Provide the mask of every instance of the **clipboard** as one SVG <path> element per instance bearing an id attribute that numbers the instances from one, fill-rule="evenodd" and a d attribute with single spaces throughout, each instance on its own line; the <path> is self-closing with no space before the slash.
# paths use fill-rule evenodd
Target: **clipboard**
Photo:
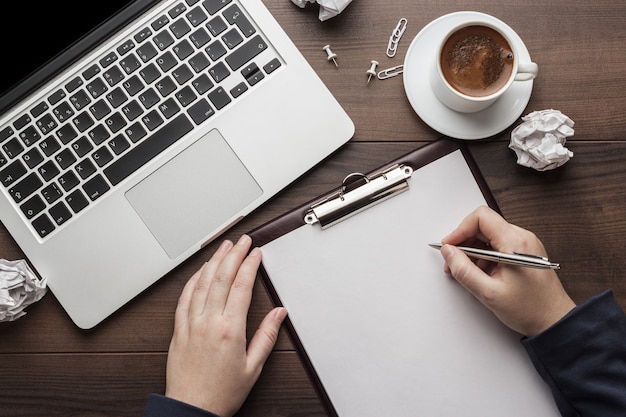
<path id="1" fill-rule="evenodd" d="M 548 387 L 536 372 L 520 342 L 520 335 L 507 328 L 452 278 L 444 274 L 441 254 L 427 246 L 429 242 L 438 241 L 457 226 L 462 219 L 480 204 L 499 210 L 495 200 L 465 144 L 444 138 L 426 145 L 369 173 L 348 175 L 338 188 L 285 214 L 249 233 L 255 246 L 262 248 L 263 260 L 259 273 L 275 305 L 285 306 L 289 312 L 285 327 L 329 415 L 344 417 L 386 416 L 549 417 L 560 416 Z"/>

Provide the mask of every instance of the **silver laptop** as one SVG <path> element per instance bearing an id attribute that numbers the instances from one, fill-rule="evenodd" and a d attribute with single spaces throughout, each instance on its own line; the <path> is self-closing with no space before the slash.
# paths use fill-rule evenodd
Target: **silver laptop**
<path id="1" fill-rule="evenodd" d="M 0 220 L 15 239 L 38 274 L 43 277 L 70 317 L 81 328 L 93 327 L 349 140 L 354 132 L 354 125 L 260 0 L 187 0 L 163 1 L 126 1 L 54 3 L 33 7 L 29 2 L 20 2 L 31 9 L 13 16 L 30 16 L 28 30 L 36 41 L 35 45 L 14 41 L 19 50 L 5 53 L 0 104 Z"/>

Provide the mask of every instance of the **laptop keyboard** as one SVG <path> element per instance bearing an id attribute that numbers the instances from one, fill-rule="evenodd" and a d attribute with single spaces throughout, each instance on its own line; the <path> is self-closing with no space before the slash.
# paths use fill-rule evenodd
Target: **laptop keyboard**
<path id="1" fill-rule="evenodd" d="M 155 16 L 152 21 L 102 54 L 98 60 L 85 65 L 64 80 L 51 94 L 36 101 L 9 124 L 0 127 L 0 181 L 39 237 L 44 238 L 86 210 L 96 201 L 134 172 L 195 128 L 226 108 L 282 65 L 263 35 L 235 0 L 186 0 Z"/>

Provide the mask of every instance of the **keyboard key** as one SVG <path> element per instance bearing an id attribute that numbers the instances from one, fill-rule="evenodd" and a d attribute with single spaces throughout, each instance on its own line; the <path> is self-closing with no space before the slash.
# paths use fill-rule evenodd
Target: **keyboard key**
<path id="1" fill-rule="evenodd" d="M 240 83 L 232 89 L 230 90 L 230 94 L 235 98 L 239 97 L 242 94 L 248 89 L 247 85 L 243 82 Z"/>
<path id="2" fill-rule="evenodd" d="M 86 88 L 88 92 L 94 99 L 105 93 L 108 89 L 107 85 L 102 80 L 102 79 L 98 77 L 88 84 L 87 84 Z"/>
<path id="3" fill-rule="evenodd" d="M 192 103 L 197 97 L 192 88 L 188 86 L 186 86 L 177 92 L 175 96 L 176 98 L 183 107 L 185 107 Z"/>
<path id="4" fill-rule="evenodd" d="M 71 120 L 80 133 L 84 132 L 91 127 L 95 123 L 90 115 L 87 111 L 84 111 Z"/>
<path id="5" fill-rule="evenodd" d="M 48 100 L 51 105 L 55 105 L 56 104 L 64 98 L 66 97 L 65 91 L 61 89 L 59 89 L 48 97 Z"/>
<path id="6" fill-rule="evenodd" d="M 65 87 L 68 92 L 71 93 L 84 84 L 80 77 L 76 77 L 66 84 Z"/>
<path id="7" fill-rule="evenodd" d="M 63 194 L 62 190 L 54 183 L 49 184 L 49 185 L 42 189 L 41 193 L 43 197 L 44 197 L 48 204 L 51 204 L 58 200 Z"/>
<path id="8" fill-rule="evenodd" d="M 109 129 L 112 133 L 116 133 L 126 126 L 127 122 L 119 112 L 115 112 L 109 117 L 105 120 L 105 124 Z"/>
<path id="9" fill-rule="evenodd" d="M 158 34 L 153 37 L 153 41 L 157 47 L 158 48 L 162 51 L 174 43 L 174 39 L 173 38 L 169 33 L 168 31 L 164 30 Z"/>
<path id="10" fill-rule="evenodd" d="M 187 13 L 186 16 L 190 23 L 195 27 L 199 25 L 207 19 L 208 17 L 201 7 L 196 7 Z"/>
<path id="11" fill-rule="evenodd" d="M 89 205 L 88 201 L 80 189 L 77 189 L 66 197 L 66 202 L 75 213 L 79 212 Z"/>
<path id="12" fill-rule="evenodd" d="M 63 189 L 67 192 L 78 186 L 79 182 L 79 180 L 77 176 L 74 172 L 70 171 L 69 171 L 65 173 L 58 179 L 59 184 L 63 187 Z"/>
<path id="13" fill-rule="evenodd" d="M 110 104 L 115 108 L 119 107 L 119 106 L 125 102 L 128 98 L 124 92 L 120 87 L 116 88 L 106 95 L 106 97 Z"/>
<path id="14" fill-rule="evenodd" d="M 163 15 L 159 17 L 159 18 L 152 22 L 151 27 L 152 25 L 153 30 L 157 31 L 162 28 L 169 22 L 169 18 L 165 15 Z"/>
<path id="15" fill-rule="evenodd" d="M 141 69 L 139 73 L 143 79 L 146 84 L 149 84 L 156 80 L 161 74 L 157 67 L 152 63 L 147 66 Z"/>
<path id="16" fill-rule="evenodd" d="M 122 84 L 126 91 L 130 96 L 134 96 L 144 88 L 144 85 L 137 75 L 134 75 L 127 80 Z"/>
<path id="17" fill-rule="evenodd" d="M 92 153 L 91 157 L 96 163 L 100 167 L 104 166 L 113 160 L 114 157 L 107 147 L 103 146 Z"/>
<path id="18" fill-rule="evenodd" d="M 217 36 L 228 28 L 227 24 L 220 16 L 216 16 L 207 23 L 206 26 L 213 36 Z"/>
<path id="19" fill-rule="evenodd" d="M 105 73 L 104 71 L 103 76 L 108 85 L 112 87 L 122 81 L 125 77 L 122 71 L 121 71 L 117 65 L 110 67 Z"/>
<path id="20" fill-rule="evenodd" d="M 133 41 L 129 39 L 129 40 L 126 41 L 116 49 L 119 55 L 124 55 L 133 49 L 135 45 Z"/>
<path id="21" fill-rule="evenodd" d="M 15 133 L 13 129 L 9 126 L 7 126 L 7 127 L 1 130 L 0 131 L 0 143 L 4 141 L 10 137 Z"/>
<path id="22" fill-rule="evenodd" d="M 152 35 L 152 31 L 147 27 L 138 32 L 134 37 L 134 38 L 137 43 L 141 43 L 147 39 Z"/>
<path id="23" fill-rule="evenodd" d="M 146 43 L 146 44 L 141 46 L 136 50 L 138 55 L 143 62 L 147 62 L 148 61 L 157 55 L 157 51 L 155 47 L 150 43 Z"/>
<path id="24" fill-rule="evenodd" d="M 36 124 L 42 134 L 46 135 L 48 134 L 58 126 L 57 122 L 54 120 L 51 114 L 46 114 L 43 116 L 38 120 L 37 120 Z"/>
<path id="25" fill-rule="evenodd" d="M 243 42 L 243 38 L 235 28 L 234 28 L 224 34 L 221 38 L 224 43 L 229 49 L 233 49 L 234 48 L 238 45 Z"/>
<path id="26" fill-rule="evenodd" d="M 207 95 L 218 111 L 231 102 L 231 100 L 226 91 L 222 87 L 218 87 Z"/>
<path id="27" fill-rule="evenodd" d="M 186 64 L 182 64 L 177 68 L 172 71 L 172 75 L 178 84 L 178 85 L 182 85 L 187 82 L 187 81 L 193 77 L 193 74 L 189 68 Z M 190 60 L 190 65 L 192 65 L 191 62 Z"/>
<path id="28" fill-rule="evenodd" d="M 96 119 L 96 120 L 100 120 L 111 112 L 111 110 L 109 106 L 104 99 L 100 99 L 89 107 L 89 110 Z"/>
<path id="29" fill-rule="evenodd" d="M 210 41 L 211 37 L 210 36 L 203 28 L 199 28 L 189 36 L 189 40 L 194 44 L 197 49 L 201 48 L 203 46 Z"/>
<path id="30" fill-rule="evenodd" d="M 158 103 L 160 99 L 156 92 L 151 88 L 149 88 L 141 94 L 138 97 L 139 102 L 147 109 L 149 109 Z"/>
<path id="31" fill-rule="evenodd" d="M 22 129 L 32 121 L 32 120 L 29 114 L 24 114 L 16 120 L 13 124 L 16 130 L 20 130 Z"/>
<path id="32" fill-rule="evenodd" d="M 127 104 L 121 107 L 121 111 L 124 116 L 130 121 L 134 120 L 143 114 L 144 110 L 135 99 Z"/>
<path id="33" fill-rule="evenodd" d="M 24 214 L 28 218 L 26 219 L 31 219 L 35 216 L 43 211 L 46 207 L 46 205 L 42 198 L 38 195 L 36 195 L 21 205 L 20 208 Z"/>
<path id="34" fill-rule="evenodd" d="M 63 202 L 60 202 L 50 208 L 49 213 L 53 220 L 55 221 L 57 225 L 61 225 L 72 217 L 71 213 L 67 207 Z"/>
<path id="35" fill-rule="evenodd" d="M 163 119 L 155 109 L 142 117 L 143 122 L 150 131 L 154 130 L 160 126 L 163 122 Z"/>
<path id="36" fill-rule="evenodd" d="M 47 182 L 51 180 L 58 175 L 60 171 L 56 164 L 53 161 L 49 160 L 37 169 L 39 173 L 45 182 Z"/>
<path id="37" fill-rule="evenodd" d="M 95 165 L 88 159 L 86 159 L 82 161 L 75 165 L 74 169 L 83 180 L 90 177 L 91 175 L 95 173 L 96 169 Z"/>
<path id="38" fill-rule="evenodd" d="M 98 65 L 95 64 L 91 66 L 86 70 L 82 72 L 83 77 L 87 80 L 91 79 L 92 78 L 97 75 L 100 71 L 100 69 Z"/>
<path id="39" fill-rule="evenodd" d="M 11 159 L 17 157 L 20 153 L 24 151 L 24 146 L 19 142 L 17 138 L 13 138 L 4 144 L 2 147 L 6 155 Z"/>
<path id="40" fill-rule="evenodd" d="M 199 95 L 202 95 L 210 90 L 214 85 L 212 81 L 210 79 L 206 74 L 202 74 L 196 78 L 192 83 L 192 86 L 195 88 Z"/>
<path id="41" fill-rule="evenodd" d="M 210 62 L 206 55 L 202 52 L 199 52 L 188 60 L 189 64 L 193 69 L 195 73 L 199 73 L 209 66 Z"/>
<path id="42" fill-rule="evenodd" d="M 110 52 L 99 61 L 100 65 L 104 68 L 106 68 L 110 65 L 114 63 L 118 58 L 116 53 L 114 52 Z"/>
<path id="43" fill-rule="evenodd" d="M 54 225 L 46 214 L 42 214 L 41 216 L 36 219 L 32 221 L 32 226 L 37 232 L 41 238 L 43 238 L 50 234 L 55 228 Z"/>
<path id="44" fill-rule="evenodd" d="M 140 68 L 141 64 L 138 59 L 134 54 L 130 54 L 124 58 L 119 62 L 119 64 L 126 73 L 126 74 L 130 74 L 132 73 L 139 68 Z"/>
<path id="45" fill-rule="evenodd" d="M 9 193 L 13 198 L 16 203 L 19 203 L 25 199 L 32 194 L 43 185 L 43 183 L 37 174 L 33 172 L 25 177 L 21 181 L 14 185 L 9 189 Z"/>
<path id="46" fill-rule="evenodd" d="M 186 6 L 182 3 L 178 4 L 168 11 L 168 13 L 171 18 L 175 18 L 186 11 Z"/>
<path id="47" fill-rule="evenodd" d="M 122 134 L 118 135 L 108 142 L 108 144 L 110 148 L 116 155 L 120 155 L 122 153 L 130 147 L 130 143 L 128 141 Z"/>
<path id="48" fill-rule="evenodd" d="M 218 63 L 209 69 L 208 71 L 211 76 L 216 83 L 220 82 L 230 75 L 230 71 L 227 68 L 223 62 L 218 62 Z"/>
<path id="49" fill-rule="evenodd" d="M 174 91 L 175 91 L 177 87 L 171 77 L 167 76 L 165 77 L 155 84 L 156 89 L 158 90 L 162 97 L 166 97 Z"/>
<path id="50" fill-rule="evenodd" d="M 135 143 L 144 138 L 147 134 L 147 133 L 143 126 L 138 122 L 137 122 L 126 128 L 124 132 L 127 138 L 131 140 L 131 142 Z"/>
<path id="51" fill-rule="evenodd" d="M 233 71 L 239 69 L 253 58 L 263 51 L 268 48 L 268 46 L 260 35 L 256 35 L 225 58 L 226 61 Z"/>
<path id="52" fill-rule="evenodd" d="M 70 118 L 74 115 L 74 111 L 69 105 L 67 102 L 63 102 L 53 109 L 53 113 L 59 122 L 62 123 L 69 119 Z"/>
<path id="53" fill-rule="evenodd" d="M 277 58 L 275 58 L 272 60 L 267 64 L 263 66 L 264 71 L 268 74 L 270 74 L 281 66 L 281 61 Z"/>
<path id="54" fill-rule="evenodd" d="M 161 68 L 161 71 L 166 72 L 173 68 L 178 62 L 172 53 L 168 51 L 160 56 L 156 61 L 157 65 Z"/>
<path id="55" fill-rule="evenodd" d="M 73 153 L 69 149 L 65 149 L 55 155 L 54 159 L 62 170 L 66 169 L 73 164 L 77 160 Z"/>
<path id="56" fill-rule="evenodd" d="M 88 135 L 90 139 L 96 146 L 100 144 L 110 137 L 110 135 L 107 129 L 102 125 L 98 125 L 88 133 Z"/>
<path id="57" fill-rule="evenodd" d="M 77 140 L 71 144 L 71 147 L 78 157 L 82 157 L 88 153 L 93 150 L 93 146 L 89 140 L 84 135 Z"/>
<path id="58" fill-rule="evenodd" d="M 214 14 L 231 2 L 231 0 L 206 0 L 202 2 L 202 4 L 208 12 L 212 15 Z"/>
<path id="59" fill-rule="evenodd" d="M 67 124 L 58 129 L 56 133 L 56 134 L 63 144 L 67 144 L 78 136 L 78 134 L 71 124 Z"/>
<path id="60" fill-rule="evenodd" d="M 89 198 L 93 201 L 100 197 L 110 189 L 110 187 L 107 183 L 105 179 L 101 175 L 97 175 L 85 183 L 82 188 Z"/>
<path id="61" fill-rule="evenodd" d="M 187 133 L 193 129 L 193 125 L 184 114 L 180 114 L 169 122 L 156 132 L 120 158 L 104 169 L 104 173 L 112 184 L 116 185 L 146 163 L 166 149 L 181 138 Z"/>
<path id="62" fill-rule="evenodd" d="M 223 44 L 218 40 L 217 40 L 209 44 L 205 49 L 205 51 L 211 59 L 211 60 L 216 61 L 220 58 L 225 55 L 227 51 Z"/>
<path id="63" fill-rule="evenodd" d="M 198 125 L 206 120 L 214 114 L 215 112 L 206 99 L 202 99 L 196 103 L 189 108 L 188 113 L 195 123 Z"/>
<path id="64" fill-rule="evenodd" d="M 81 110 L 89 104 L 91 100 L 89 96 L 85 91 L 81 90 L 80 90 L 72 96 L 70 97 L 70 101 L 76 110 Z"/>
<path id="65" fill-rule="evenodd" d="M 0 182 L 6 187 L 12 184 L 23 176 L 27 173 L 27 169 L 23 163 L 19 160 L 17 160 L 12 163 L 0 171 Z"/>
<path id="66" fill-rule="evenodd" d="M 43 162 L 44 158 L 40 151 L 36 148 L 33 148 L 24 154 L 23 159 L 27 166 L 32 169 L 38 165 L 42 162 Z"/>
<path id="67" fill-rule="evenodd" d="M 241 32 L 245 37 L 249 37 L 256 32 L 255 28 L 242 12 L 237 4 L 231 6 L 223 12 L 223 15 L 229 23 L 237 26 Z"/>
<path id="68" fill-rule="evenodd" d="M 57 139 L 53 136 L 48 136 L 48 137 L 42 140 L 39 144 L 40 149 L 43 151 L 46 156 L 50 156 L 60 149 L 60 145 Z"/>
<path id="69" fill-rule="evenodd" d="M 189 25 L 186 21 L 185 19 L 181 18 L 172 23 L 169 27 L 169 28 L 177 39 L 179 39 L 183 37 L 183 36 L 191 31 L 191 29 Z"/>
<path id="70" fill-rule="evenodd" d="M 26 146 L 30 146 L 37 142 L 41 137 L 41 136 L 34 127 L 33 125 L 29 126 L 21 132 L 20 132 L 19 136 L 22 141 Z"/>
<path id="71" fill-rule="evenodd" d="M 172 97 L 157 106 L 163 115 L 166 119 L 170 119 L 172 117 L 180 111 L 180 108 Z M 185 87 L 188 88 L 190 87 Z"/>
<path id="72" fill-rule="evenodd" d="M 40 116 L 46 111 L 49 109 L 48 104 L 44 101 L 45 102 L 41 102 L 30 110 L 32 116 L 36 118 Z"/>

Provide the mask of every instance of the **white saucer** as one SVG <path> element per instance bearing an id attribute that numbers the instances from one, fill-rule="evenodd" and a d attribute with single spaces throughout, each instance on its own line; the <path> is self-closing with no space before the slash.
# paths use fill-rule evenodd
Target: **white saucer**
<path id="1" fill-rule="evenodd" d="M 464 11 L 445 15 L 431 22 L 420 31 L 410 45 L 404 63 L 403 81 L 406 94 L 412 106 L 420 118 L 432 128 L 449 137 L 472 140 L 490 137 L 504 130 L 514 123 L 521 115 L 529 101 L 534 81 L 516 81 L 493 105 L 482 111 L 474 113 L 461 113 L 450 109 L 438 100 L 431 88 L 430 81 L 430 71 L 434 69 L 436 50 L 450 27 L 479 16 L 502 24 L 510 38 L 515 42 L 522 61 L 530 61 L 530 56 L 526 47 L 520 37 L 508 26 L 495 17 L 481 13 Z"/>

